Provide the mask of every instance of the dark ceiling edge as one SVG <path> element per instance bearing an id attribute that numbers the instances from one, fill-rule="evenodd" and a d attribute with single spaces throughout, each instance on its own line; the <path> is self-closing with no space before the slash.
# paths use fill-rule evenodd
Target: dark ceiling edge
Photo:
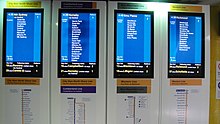
<path id="1" fill-rule="evenodd" d="M 158 0 L 159 2 L 164 3 L 178 3 L 182 4 L 180 3 L 185 4 L 196 4 L 211 5 L 220 5 L 220 0 L 200 0 L 196 1 L 192 0 L 185 1 L 177 0 L 179 1 L 175 0 Z M 130 2 L 156 2 L 156 0 L 95 0 L 98 1 L 116 1 L 121 2 L 119 1 L 127 2 L 125 1 Z"/>

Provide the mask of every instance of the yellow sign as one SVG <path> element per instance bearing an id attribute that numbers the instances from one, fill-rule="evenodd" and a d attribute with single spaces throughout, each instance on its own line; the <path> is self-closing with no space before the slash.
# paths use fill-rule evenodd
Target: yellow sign
<path id="1" fill-rule="evenodd" d="M 202 80 L 200 79 L 171 79 L 170 82 L 170 86 L 202 86 Z"/>
<path id="2" fill-rule="evenodd" d="M 95 2 L 92 3 L 92 8 L 97 8 L 97 3 Z"/>
<path id="3" fill-rule="evenodd" d="M 20 2 L 16 1 L 18 2 L 7 2 L 6 6 L 8 7 L 6 8 L 40 8 L 41 6 L 41 2 L 35 2 L 37 1 L 33 2 L 26 2 L 22 1 L 24 2 Z"/>
<path id="4" fill-rule="evenodd" d="M 202 12 L 202 6 L 191 6 L 183 5 L 179 5 L 173 4 L 175 5 L 170 5 L 170 11 L 179 12 Z"/>
<path id="5" fill-rule="evenodd" d="M 117 87 L 133 87 L 133 89 L 137 88 L 138 87 L 146 87 L 147 89 L 147 93 L 151 93 L 151 80 L 143 80 L 129 79 L 118 79 L 117 82 Z M 141 89 L 136 89 L 139 90 Z"/>
<path id="6" fill-rule="evenodd" d="M 128 80 L 122 79 L 118 79 L 117 82 L 117 86 L 148 86 L 146 85 L 151 86 L 151 80 L 136 80 L 130 79 L 132 80 L 126 79 Z"/>
<path id="7" fill-rule="evenodd" d="M 62 86 L 96 86 L 96 79 L 61 79 L 61 83 L 60 81 L 61 85 Z"/>
<path id="8" fill-rule="evenodd" d="M 6 78 L 5 81 L 5 85 L 40 85 L 40 79 L 30 78 Z"/>

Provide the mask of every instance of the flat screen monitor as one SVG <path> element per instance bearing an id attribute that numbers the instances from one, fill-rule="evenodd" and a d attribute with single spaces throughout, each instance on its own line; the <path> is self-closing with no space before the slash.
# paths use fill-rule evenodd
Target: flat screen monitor
<path id="1" fill-rule="evenodd" d="M 43 69 L 42 68 L 43 64 L 42 60 L 43 56 L 43 20 L 44 10 L 42 9 L 4 9 L 3 30 L 3 60 L 2 71 L 3 77 L 42 77 L 43 73 Z"/>
<path id="2" fill-rule="evenodd" d="M 141 11 L 116 10 L 115 9 L 114 16 L 114 78 L 153 78 L 154 70 L 154 16 L 153 12 Z"/>
<path id="3" fill-rule="evenodd" d="M 204 56 L 205 52 L 204 41 L 204 31 L 205 33 L 204 24 L 204 14 L 202 13 L 185 13 L 169 12 L 168 15 L 168 78 L 204 78 L 205 71 L 204 70 Z"/>
<path id="4" fill-rule="evenodd" d="M 59 27 L 58 44 L 58 78 L 98 78 L 99 74 L 99 10 L 97 9 L 59 9 L 59 24 L 58 29 Z"/>

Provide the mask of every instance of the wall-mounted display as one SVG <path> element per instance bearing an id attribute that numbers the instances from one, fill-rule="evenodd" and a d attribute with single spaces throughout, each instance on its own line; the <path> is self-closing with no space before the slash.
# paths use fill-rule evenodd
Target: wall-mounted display
<path id="1" fill-rule="evenodd" d="M 205 73 L 204 68 L 205 68 L 204 63 L 205 52 L 204 41 L 204 31 L 205 33 L 204 24 L 204 14 L 202 13 L 189 13 L 173 12 L 169 12 L 168 15 L 168 45 L 169 43 L 168 50 L 168 78 L 204 78 Z"/>
<path id="2" fill-rule="evenodd" d="M 2 67 L 3 67 L 2 71 L 3 77 L 42 77 L 43 73 L 42 72 L 43 44 L 43 20 L 44 10 L 42 9 L 4 9 L 4 18 L 3 33 L 3 63 Z"/>
<path id="3" fill-rule="evenodd" d="M 95 9 L 59 9 L 59 28 L 58 33 L 59 31 L 58 46 L 58 78 L 98 78 L 99 76 L 99 20 L 99 10 Z"/>
<path id="4" fill-rule="evenodd" d="M 115 10 L 114 14 L 114 35 L 115 33 L 114 44 L 114 78 L 153 78 L 154 70 L 154 35 L 154 19 L 153 12 L 147 11 L 139 11 L 119 10 Z"/>

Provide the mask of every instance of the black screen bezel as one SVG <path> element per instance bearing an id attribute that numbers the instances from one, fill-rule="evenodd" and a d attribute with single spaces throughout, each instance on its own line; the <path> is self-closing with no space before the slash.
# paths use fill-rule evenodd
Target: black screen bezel
<path id="1" fill-rule="evenodd" d="M 204 13 L 196 13 L 180 12 L 168 12 L 168 68 L 167 72 L 168 74 L 168 78 L 205 78 L 205 17 Z M 201 73 L 197 74 L 185 74 L 181 73 L 183 74 L 178 73 L 174 74 L 169 73 L 170 69 L 170 22 L 169 24 L 170 20 L 170 16 L 198 16 L 202 18 L 202 35 L 201 40 L 202 38 L 201 45 L 202 45 L 201 50 Z"/>
<path id="2" fill-rule="evenodd" d="M 41 8 L 37 9 L 9 9 L 5 8 L 4 10 L 3 25 L 3 55 L 2 72 L 2 76 L 5 77 L 35 77 L 42 78 L 43 76 L 43 34 L 44 18 L 44 9 Z M 6 72 L 6 38 L 7 34 L 5 33 L 7 33 L 6 29 L 7 23 L 7 13 L 9 12 L 17 13 L 21 12 L 25 12 L 34 13 L 38 12 L 41 13 L 41 51 L 40 49 L 41 53 L 40 56 L 41 54 L 41 60 L 40 65 L 39 63 L 40 68 L 38 72 L 39 73 L 33 73 L 35 72 L 28 73 L 30 72 L 26 73 L 22 72 L 23 73 L 17 72 Z"/>
<path id="3" fill-rule="evenodd" d="M 114 78 L 153 78 L 154 76 L 154 12 L 152 11 L 144 11 L 128 10 L 114 10 Z M 151 15 L 151 62 L 150 62 L 151 64 L 151 68 L 149 68 L 150 72 L 147 74 L 140 74 L 142 75 L 138 74 L 118 74 L 116 71 L 117 62 L 116 61 L 117 39 L 117 14 L 119 13 L 136 14 L 147 14 Z"/>
<path id="4" fill-rule="evenodd" d="M 60 8 L 58 11 L 58 54 L 57 58 L 58 56 L 58 60 L 57 63 L 58 61 L 57 70 L 58 68 L 57 74 L 58 78 L 99 78 L 99 13 L 100 15 L 99 9 L 64 9 Z M 96 13 L 96 18 L 97 16 L 96 21 L 96 66 L 97 66 L 95 70 L 94 69 L 95 73 L 96 74 L 90 75 L 92 74 L 88 74 L 72 75 L 62 74 L 61 71 L 61 64 L 60 60 L 61 62 L 60 56 L 61 58 L 61 14 L 63 13 Z"/>

